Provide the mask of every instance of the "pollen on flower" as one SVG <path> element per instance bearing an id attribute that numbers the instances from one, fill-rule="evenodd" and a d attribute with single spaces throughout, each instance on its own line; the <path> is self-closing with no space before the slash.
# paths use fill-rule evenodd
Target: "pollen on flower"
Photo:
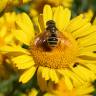
<path id="1" fill-rule="evenodd" d="M 73 66 L 76 59 L 76 57 L 78 53 L 78 49 L 76 41 L 75 41 L 71 35 L 72 34 L 70 34 L 66 32 L 63 34 L 59 32 L 58 33 L 57 35 L 59 36 L 57 37 L 59 42 L 58 44 L 59 45 L 55 47 L 51 49 L 51 48 L 47 46 L 46 37 L 47 39 L 48 35 L 47 32 L 44 32 L 42 33 L 35 38 L 34 43 L 32 43 L 30 47 L 30 51 L 34 59 L 36 65 L 39 66 L 47 67 L 52 68 L 58 69 L 59 68 L 68 68 L 69 66 Z"/>

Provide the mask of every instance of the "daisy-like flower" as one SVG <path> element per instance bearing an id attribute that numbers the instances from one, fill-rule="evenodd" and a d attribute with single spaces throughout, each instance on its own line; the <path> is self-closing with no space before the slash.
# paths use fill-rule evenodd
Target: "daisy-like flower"
<path id="1" fill-rule="evenodd" d="M 86 82 L 85 84 L 78 87 L 75 87 L 71 90 L 68 89 L 63 79 L 61 79 L 58 84 L 55 84 L 51 82 L 52 83 L 49 83 L 47 90 L 48 88 L 48 92 L 43 95 L 44 96 L 92 96 L 92 94 L 95 90 L 94 86 L 90 83 Z"/>
<path id="2" fill-rule="evenodd" d="M 96 26 L 92 26 L 84 17 L 82 14 L 70 20 L 71 16 L 71 13 L 69 9 L 65 8 L 65 9 L 61 6 L 58 7 L 54 10 L 52 10 L 50 6 L 46 5 L 43 10 L 43 14 L 40 15 L 39 20 L 38 26 L 41 33 L 35 36 L 35 31 L 32 22 L 28 16 L 27 14 L 23 13 L 19 15 L 16 21 L 16 23 L 18 27 L 18 29 L 14 31 L 14 33 L 17 39 L 18 40 L 25 45 L 27 45 L 27 48 L 26 48 L 19 46 L 9 46 L 7 45 L 0 48 L 1 52 L 10 54 L 11 56 L 12 61 L 18 68 L 19 69 L 25 69 L 25 72 L 20 76 L 19 81 L 20 82 L 25 83 L 29 81 L 34 75 L 36 72 L 38 83 L 43 92 L 46 88 L 46 82 L 44 81 L 52 81 L 56 83 L 58 83 L 60 78 L 64 76 L 65 83 L 68 88 L 72 90 L 73 86 L 78 86 L 83 84 L 88 81 L 88 82 L 92 81 L 96 79 L 96 74 L 95 76 L 96 70 L 96 64 L 95 66 L 96 58 L 96 44 L 95 46 L 96 40 Z M 15 53 L 15 58 L 14 56 Z"/>
<path id="3" fill-rule="evenodd" d="M 72 88 L 74 89 L 69 90 L 66 85 L 65 82 L 65 80 L 63 78 L 61 79 L 60 80 L 57 84 L 55 84 L 52 82 L 48 82 L 46 93 L 43 93 L 38 90 L 34 88 L 33 87 L 29 93 L 28 91 L 28 96 L 38 96 L 39 94 L 43 94 L 39 96 L 93 96 L 93 94 L 95 90 L 95 89 L 92 83 L 90 82 L 91 83 L 87 82 L 83 85 Z"/>
<path id="4" fill-rule="evenodd" d="M 8 44 L 14 44 L 16 41 L 13 35 L 13 30 L 17 29 L 16 28 L 15 24 L 16 20 L 16 13 L 15 12 L 9 13 L 10 12 L 6 13 L 2 16 L 0 18 L 0 47 L 5 45 Z M 0 54 L 0 64 L 4 63 L 5 59 L 4 61 L 5 58 L 6 57 L 2 55 L 4 54 Z"/>
<path id="5" fill-rule="evenodd" d="M 16 25 L 16 16 L 17 16 L 15 12 L 8 12 L 4 14 L 0 17 L 0 47 L 1 47 L 7 44 L 9 45 L 13 44 L 11 45 L 15 45 L 19 44 L 18 39 L 17 41 L 13 34 L 13 31 L 17 28 Z M 0 74 L 0 78 L 4 78 L 9 76 L 9 72 L 8 71 L 10 70 L 6 70 L 5 66 L 7 65 L 4 66 L 4 64 L 8 63 L 6 64 L 10 64 L 9 59 L 8 61 L 7 56 L 3 55 L 5 54 L 0 53 L 0 67 L 1 73 Z M 11 66 L 13 66 L 12 63 Z M 7 76 L 6 74 L 7 72 Z"/>

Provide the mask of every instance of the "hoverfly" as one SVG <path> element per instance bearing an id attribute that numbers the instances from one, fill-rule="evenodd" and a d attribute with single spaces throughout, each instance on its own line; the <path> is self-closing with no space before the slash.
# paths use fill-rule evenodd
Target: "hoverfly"
<path id="1" fill-rule="evenodd" d="M 52 20 L 48 21 L 46 24 L 47 26 L 46 31 L 48 31 L 50 35 L 47 37 L 47 42 L 48 46 L 52 47 L 56 47 L 56 46 L 58 42 L 57 33 L 57 29 L 54 21 Z"/>
<path id="2" fill-rule="evenodd" d="M 61 41 L 61 37 L 62 39 L 64 37 L 62 33 L 58 31 L 58 29 L 56 27 L 55 21 L 51 20 L 49 20 L 48 22 L 47 20 L 46 27 L 45 31 L 36 37 L 35 41 L 35 45 L 38 47 L 43 47 L 43 49 L 48 50 L 48 51 L 52 49 L 57 47 Z"/>

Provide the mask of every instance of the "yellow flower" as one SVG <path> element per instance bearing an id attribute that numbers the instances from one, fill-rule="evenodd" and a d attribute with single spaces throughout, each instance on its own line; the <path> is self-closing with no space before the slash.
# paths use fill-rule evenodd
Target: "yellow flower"
<path id="1" fill-rule="evenodd" d="M 16 13 L 15 12 L 9 13 L 10 12 L 6 13 L 2 16 L 0 18 L 0 47 L 5 45 L 8 44 L 14 44 L 16 41 L 14 36 L 13 35 L 13 30 L 17 29 L 16 28 L 15 24 L 16 20 Z M 5 60 L 5 56 L 2 55 L 4 54 L 0 54 L 0 64 L 2 64 Z"/>
<path id="2" fill-rule="evenodd" d="M 28 91 L 28 96 L 39 96 L 37 95 L 42 94 L 42 96 L 94 96 L 92 95 L 95 90 L 94 85 L 90 82 L 91 83 L 87 82 L 84 82 L 86 83 L 80 86 L 75 86 L 73 89 L 69 90 L 66 85 L 65 82 L 64 78 L 63 78 L 61 79 L 60 80 L 57 84 L 54 84 L 54 82 L 48 82 L 46 93 L 43 93 L 38 90 L 34 88 L 33 87 L 29 93 Z"/>
<path id="3" fill-rule="evenodd" d="M 18 44 L 19 44 L 19 43 L 14 36 L 13 33 L 14 30 L 17 29 L 16 24 L 16 16 L 17 16 L 15 12 L 6 12 L 8 13 L 3 13 L 5 14 L 1 16 L 0 19 L 0 47 L 5 46 L 7 44 L 11 45 L 11 44 L 13 45 L 16 44 L 14 45 Z M 3 55 L 5 54 L 0 53 L 0 69 L 1 71 L 0 78 L 4 77 L 5 79 L 5 75 L 7 78 L 9 74 L 8 70 L 9 71 L 8 69 L 7 71 L 5 66 L 7 65 L 4 65 L 5 63 L 10 64 L 10 62 L 7 58 L 7 56 Z M 6 74 L 7 72 L 7 76 Z"/>
<path id="4" fill-rule="evenodd" d="M 35 32 L 32 21 L 30 19 L 28 15 L 24 13 L 18 15 L 18 17 L 16 20 L 16 24 L 18 29 L 14 31 L 14 34 L 18 40 L 28 46 L 28 48 L 26 48 L 19 46 L 9 46 L 7 45 L 0 48 L 0 49 L 3 53 L 7 53 L 11 55 L 12 61 L 16 66 L 19 69 L 25 69 L 25 71 L 20 77 L 19 82 L 25 83 L 29 81 L 34 75 L 36 72 L 37 76 L 38 84 L 43 92 L 46 88 L 46 81 L 49 80 L 58 83 L 60 78 L 64 77 L 65 82 L 66 86 L 70 89 L 73 89 L 73 85 L 78 86 L 83 84 L 87 81 L 89 82 L 95 80 L 96 78 L 96 74 L 95 76 L 96 70 L 96 64 L 95 66 L 96 60 L 96 44 L 95 46 L 96 40 L 96 26 L 92 26 L 84 17 L 83 15 L 80 15 L 70 20 L 71 16 L 71 13 L 69 9 L 65 8 L 65 9 L 61 6 L 57 7 L 54 11 L 49 5 L 46 5 L 43 10 L 43 14 L 40 15 L 38 20 L 39 20 L 38 26 L 41 33 L 35 36 Z M 52 26 L 53 29 L 52 33 L 54 30 L 56 31 L 55 42 L 56 45 L 52 44 L 53 46 L 52 48 L 49 38 L 53 36 L 54 37 L 49 31 Z M 50 21 L 51 20 L 52 25 L 48 25 L 48 21 Z M 56 40 L 57 37 L 58 43 Z M 46 27 L 46 23 L 47 21 L 47 25 Z M 55 25 L 56 23 L 56 27 L 54 27 Z"/>
<path id="5" fill-rule="evenodd" d="M 94 86 L 90 83 L 86 82 L 85 84 L 78 87 L 74 87 L 73 89 L 69 90 L 66 85 L 63 79 L 61 79 L 58 84 L 55 84 L 51 82 L 51 84 L 50 82 L 47 88 L 47 93 L 44 94 L 44 96 L 92 96 L 92 92 L 94 92 L 95 91 Z"/>

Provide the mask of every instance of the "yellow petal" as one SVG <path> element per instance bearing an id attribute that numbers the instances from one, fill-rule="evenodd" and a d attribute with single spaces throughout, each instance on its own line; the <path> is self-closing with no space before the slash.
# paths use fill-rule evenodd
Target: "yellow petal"
<path id="1" fill-rule="evenodd" d="M 45 5 L 44 8 L 43 12 L 43 16 L 45 28 L 46 28 L 46 22 L 50 20 L 52 20 L 52 10 L 50 6 L 51 5 Z"/>
<path id="2" fill-rule="evenodd" d="M 59 81 L 58 77 L 54 69 L 50 69 L 49 74 L 50 74 L 50 78 L 53 82 L 58 83 Z"/>
<path id="3" fill-rule="evenodd" d="M 3 28 L 3 26 L 6 27 L 4 24 L 5 23 L 5 19 L 4 16 L 2 16 L 0 17 L 0 26 L 2 26 L 2 28 L 0 30 Z M 3 25 L 3 26 L 2 25 Z"/>
<path id="4" fill-rule="evenodd" d="M 78 61 L 79 63 L 85 66 L 88 64 L 93 64 L 94 63 L 95 65 L 96 61 L 96 60 L 91 59 L 93 60 L 89 59 L 91 60 L 85 59 L 85 60 L 81 58 L 79 58 Z"/>
<path id="5" fill-rule="evenodd" d="M 23 30 L 14 30 L 13 33 L 16 38 L 16 39 L 25 44 L 28 45 L 30 44 L 30 41 L 28 37 Z"/>
<path id="6" fill-rule="evenodd" d="M 12 61 L 15 63 L 22 63 L 20 64 L 25 63 L 29 61 L 33 60 L 33 58 L 32 57 L 25 54 L 23 55 L 22 55 L 12 58 Z"/>
<path id="7" fill-rule="evenodd" d="M 13 42 L 13 36 L 14 38 L 13 34 L 9 34 L 4 38 L 6 39 L 4 39 L 6 44 L 11 44 L 12 40 Z"/>
<path id="8" fill-rule="evenodd" d="M 68 89 L 71 90 L 73 89 L 73 85 L 72 82 L 69 77 L 65 74 L 64 79 L 65 79 L 65 83 Z"/>
<path id="9" fill-rule="evenodd" d="M 17 65 L 15 66 L 19 68 L 17 69 L 25 69 L 30 67 L 34 65 L 35 64 L 33 59 L 32 56 L 24 55 L 20 55 L 20 56 L 12 58 L 12 61 Z"/>
<path id="10" fill-rule="evenodd" d="M 19 79 L 19 82 L 26 83 L 32 78 L 35 73 L 36 69 L 36 67 L 33 67 L 29 69 L 22 74 Z"/>
<path id="11" fill-rule="evenodd" d="M 53 82 L 57 83 L 59 80 L 57 75 L 54 69 L 51 69 L 46 67 L 42 69 L 42 77 L 46 79 L 44 80 L 49 80 L 50 78 Z"/>
<path id="12" fill-rule="evenodd" d="M 2 26 L 2 28 L 0 30 L 0 37 L 2 37 L 5 38 L 3 37 L 7 34 L 7 30 L 6 26 Z"/>
<path id="13" fill-rule="evenodd" d="M 95 90 L 93 86 L 94 85 L 92 85 L 88 82 L 86 83 L 78 88 L 77 88 L 76 92 L 78 96 L 92 96 L 88 94 L 92 93 L 94 90 Z"/>
<path id="14" fill-rule="evenodd" d="M 6 13 L 5 12 L 4 16 L 6 20 L 6 22 L 11 24 L 14 23 L 15 23 L 16 19 L 16 13 L 14 12 L 10 13 L 10 12 Z"/>
<path id="15" fill-rule="evenodd" d="M 75 75 L 76 74 L 85 81 L 90 81 L 95 80 L 96 77 L 94 73 L 87 68 L 83 66 L 79 65 L 77 67 L 72 69 L 73 71 L 74 73 L 75 71 Z"/>
<path id="16" fill-rule="evenodd" d="M 94 14 L 93 10 L 92 9 L 88 9 L 87 12 L 84 12 L 84 18 L 88 21 L 90 22 Z"/>
<path id="17" fill-rule="evenodd" d="M 76 38 L 84 36 L 89 34 L 90 31 L 89 31 L 91 27 L 91 24 L 89 23 L 85 25 L 76 31 L 75 31 L 71 34 Z"/>
<path id="18" fill-rule="evenodd" d="M 90 45 L 92 46 L 81 47 L 80 50 L 81 53 L 86 52 L 93 52 L 93 54 L 96 50 L 96 45 Z"/>
<path id="19" fill-rule="evenodd" d="M 30 92 L 29 92 L 27 96 L 37 96 L 38 95 L 38 91 L 34 88 L 30 90 L 32 91 Z"/>
<path id="20" fill-rule="evenodd" d="M 36 26 L 36 30 L 35 30 L 37 34 L 37 32 L 40 33 L 45 31 L 42 31 L 41 27 L 40 27 L 42 20 L 40 20 L 40 22 L 39 22 L 39 18 L 42 19 L 40 18 L 41 15 L 40 16 L 36 16 L 33 18 L 34 24 Z M 44 27 L 44 24 L 42 25 Z M 40 23 L 40 24 L 39 24 Z"/>
<path id="21" fill-rule="evenodd" d="M 42 77 L 46 79 L 44 80 L 49 80 L 50 78 L 49 73 L 50 69 L 46 67 L 44 67 L 42 71 Z"/>
<path id="22" fill-rule="evenodd" d="M 46 90 L 47 86 L 47 81 L 45 81 L 45 80 L 42 76 L 42 70 L 45 68 L 43 67 L 39 67 L 37 71 L 37 76 L 38 84 L 40 88 L 43 92 Z"/>
<path id="23" fill-rule="evenodd" d="M 85 83 L 84 82 L 78 75 L 75 75 L 77 74 L 70 70 L 65 70 L 65 74 L 70 78 L 71 78 L 72 82 L 73 80 L 73 85 L 75 86 L 79 86 Z"/>
<path id="24" fill-rule="evenodd" d="M 89 22 L 87 22 L 87 21 L 83 19 L 83 15 L 82 14 L 80 15 L 75 18 L 74 18 L 71 20 L 69 25 L 67 26 L 66 31 L 71 32 L 73 32 L 82 27 Z"/>
<path id="25" fill-rule="evenodd" d="M 16 22 L 20 29 L 21 28 L 23 30 L 29 39 L 29 41 L 33 39 L 34 39 L 35 35 L 35 33 L 32 21 L 31 20 L 27 14 L 25 13 L 21 13 L 23 14 L 19 14 L 17 17 L 17 18 Z"/>
<path id="26" fill-rule="evenodd" d="M 69 70 L 58 70 L 58 71 L 61 75 L 66 76 L 64 75 L 68 76 L 69 79 L 73 81 L 71 82 L 75 85 L 74 86 L 76 85 L 77 86 L 83 85 L 82 84 L 85 82 L 73 72 Z"/>
<path id="27" fill-rule="evenodd" d="M 5 8 L 8 2 L 8 0 L 0 0 L 0 12 Z"/>
<path id="28" fill-rule="evenodd" d="M 34 62 L 34 61 L 30 61 L 22 64 L 16 64 L 16 67 L 19 69 L 26 69 L 31 67 L 36 64 Z"/>
<path id="29" fill-rule="evenodd" d="M 85 37 L 78 39 L 79 46 L 82 46 L 80 47 L 84 46 L 82 47 L 87 46 L 94 44 L 96 44 L 96 31 L 92 33 Z"/>
<path id="30" fill-rule="evenodd" d="M 90 70 L 96 74 L 96 63 L 94 64 L 90 63 L 92 64 L 89 63 L 89 64 L 84 65 L 90 69 Z"/>
<path id="31" fill-rule="evenodd" d="M 9 46 L 5 45 L 5 46 L 0 47 L 0 52 L 7 54 L 5 53 L 11 53 L 9 54 L 14 53 L 21 53 L 26 54 L 24 53 L 29 54 L 29 52 L 25 49 L 24 49 L 19 46 Z"/>
<path id="32" fill-rule="evenodd" d="M 57 28 L 61 31 L 63 30 L 68 26 L 71 15 L 71 14 L 70 10 L 66 8 L 67 9 L 63 9 L 63 8 L 64 7 L 61 6 L 57 7 L 57 8 L 54 13 L 54 18 L 53 18 L 56 23 Z"/>
<path id="33" fill-rule="evenodd" d="M 83 52 L 79 54 L 79 57 L 83 59 L 91 60 L 95 60 L 96 62 L 96 54 L 91 52 Z"/>
<path id="34" fill-rule="evenodd" d="M 44 23 L 43 16 L 44 15 L 40 14 L 38 20 L 39 24 L 38 25 L 41 32 L 44 32 L 45 27 L 44 29 Z"/>

